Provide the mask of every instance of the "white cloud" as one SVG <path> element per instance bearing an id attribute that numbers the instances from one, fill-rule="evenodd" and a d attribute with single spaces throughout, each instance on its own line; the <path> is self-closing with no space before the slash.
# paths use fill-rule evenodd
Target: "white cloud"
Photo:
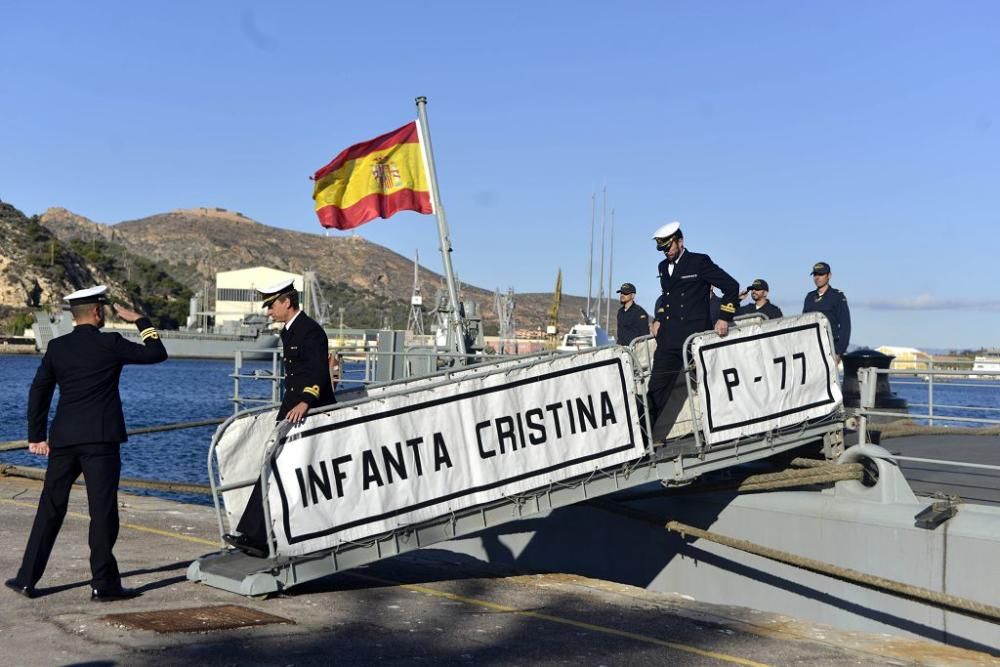
<path id="1" fill-rule="evenodd" d="M 876 310 L 967 310 L 990 311 L 1000 310 L 1000 300 L 983 300 L 944 298 L 924 293 L 910 297 L 904 297 L 893 299 L 873 299 L 862 301 L 857 305 L 861 307 Z"/>

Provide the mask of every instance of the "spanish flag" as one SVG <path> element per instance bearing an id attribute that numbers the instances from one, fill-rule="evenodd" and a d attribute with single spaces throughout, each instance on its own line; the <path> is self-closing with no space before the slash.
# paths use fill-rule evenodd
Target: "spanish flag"
<path id="1" fill-rule="evenodd" d="M 365 142 L 348 147 L 314 175 L 314 197 L 316 213 L 322 226 L 344 230 L 355 228 L 377 217 L 388 218 L 402 210 L 410 210 L 425 214 L 434 214 L 430 193 L 429 180 L 424 161 L 417 122 L 413 121 L 400 128 Z"/>

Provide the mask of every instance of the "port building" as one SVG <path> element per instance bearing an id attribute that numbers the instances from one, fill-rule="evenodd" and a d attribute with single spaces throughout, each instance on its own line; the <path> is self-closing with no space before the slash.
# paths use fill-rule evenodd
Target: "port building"
<path id="1" fill-rule="evenodd" d="M 260 296 L 257 292 L 257 288 L 265 288 L 285 280 L 292 279 L 295 287 L 300 293 L 304 290 L 303 275 L 262 266 L 221 272 L 216 274 L 215 301 L 215 309 L 216 325 L 229 321 L 241 321 L 246 314 L 262 313 Z"/>
<path id="2" fill-rule="evenodd" d="M 890 367 L 895 370 L 926 370 L 933 359 L 931 355 L 914 347 L 882 346 L 875 349 L 879 352 L 895 357 Z"/>

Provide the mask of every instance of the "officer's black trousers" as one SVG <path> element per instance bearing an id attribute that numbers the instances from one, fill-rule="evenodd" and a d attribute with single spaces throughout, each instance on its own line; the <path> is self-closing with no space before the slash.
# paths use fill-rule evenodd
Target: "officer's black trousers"
<path id="1" fill-rule="evenodd" d="M 264 551 L 268 551 L 267 533 L 262 505 L 262 485 L 259 478 L 253 488 L 243 514 L 237 527 L 237 531 L 252 545 Z"/>
<path id="2" fill-rule="evenodd" d="M 119 443 L 91 443 L 51 449 L 41 497 L 17 579 L 19 585 L 33 587 L 42 576 L 66 514 L 72 485 L 82 472 L 85 477 L 90 518 L 89 539 L 92 586 L 99 590 L 113 590 L 121 586 L 121 581 L 117 563 L 112 552 L 119 532 L 117 496 L 121 465 Z"/>
<path id="3" fill-rule="evenodd" d="M 657 417 L 666 406 L 680 373 L 683 369 L 683 357 L 681 348 L 673 349 L 658 345 L 654 354 L 652 370 L 647 394 L 650 407 L 651 420 L 655 423 Z"/>

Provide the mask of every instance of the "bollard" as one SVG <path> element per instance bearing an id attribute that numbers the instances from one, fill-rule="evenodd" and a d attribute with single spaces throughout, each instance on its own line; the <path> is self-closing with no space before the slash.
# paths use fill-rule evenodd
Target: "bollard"
<path id="1" fill-rule="evenodd" d="M 858 369 L 872 367 L 882 370 L 888 370 L 894 357 L 868 348 L 864 348 L 845 354 L 842 358 L 844 369 L 843 395 L 845 407 L 857 408 L 860 404 L 860 390 L 858 378 Z M 893 393 L 890 386 L 888 374 L 879 374 L 877 378 L 874 409 L 907 410 L 907 400 Z"/>

